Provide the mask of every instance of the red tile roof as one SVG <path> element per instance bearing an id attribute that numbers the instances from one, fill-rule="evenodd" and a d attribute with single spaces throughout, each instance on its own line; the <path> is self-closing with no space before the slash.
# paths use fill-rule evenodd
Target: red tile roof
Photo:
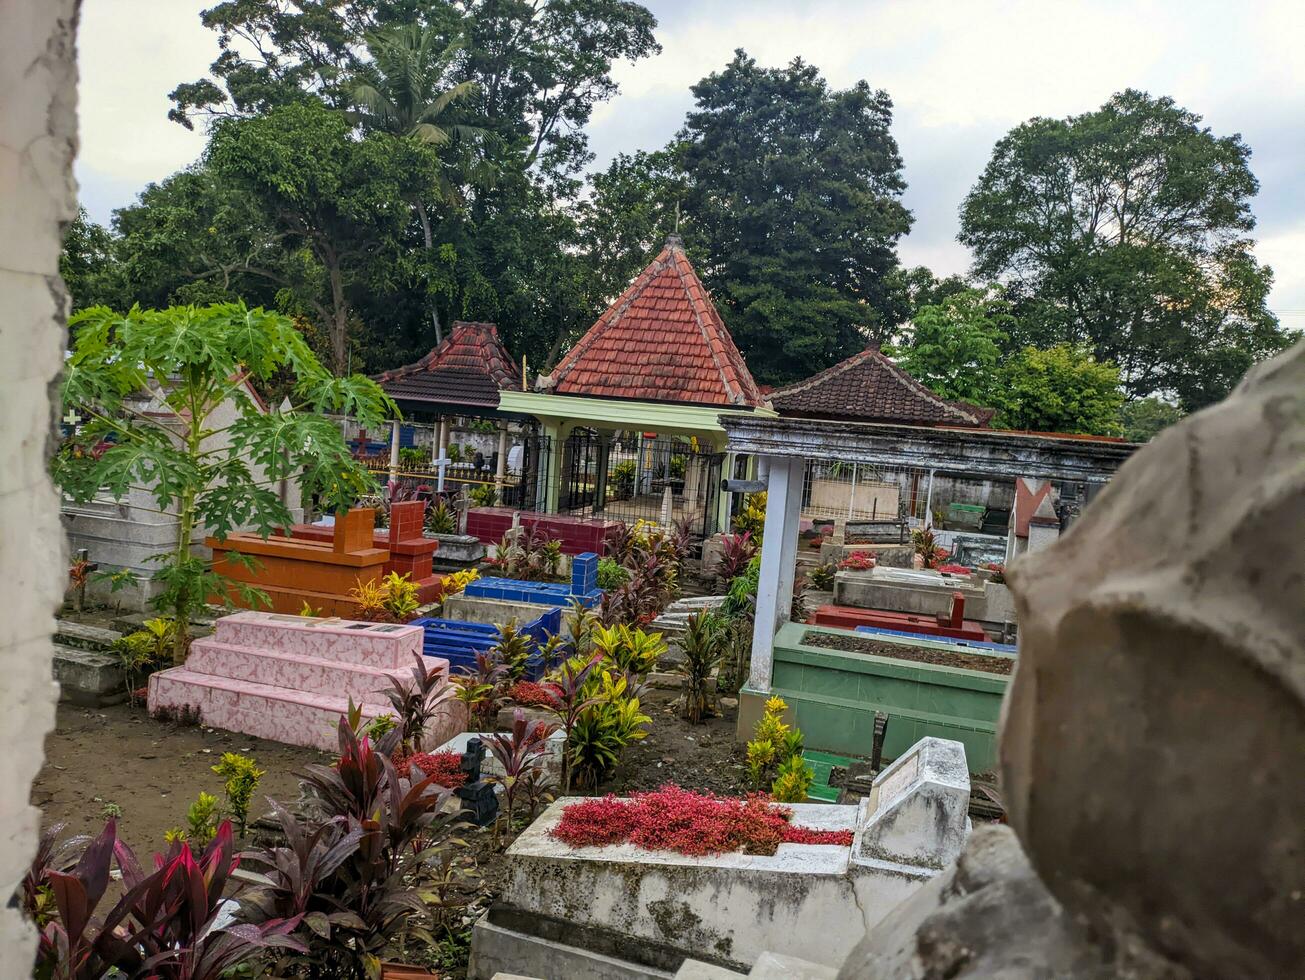
<path id="1" fill-rule="evenodd" d="M 996 411 L 941 398 L 909 375 L 875 347 L 871 347 L 805 380 L 774 391 L 770 397 L 773 406 L 781 415 L 920 425 L 944 425 L 986 428 Z"/>
<path id="2" fill-rule="evenodd" d="M 760 407 L 765 401 L 707 292 L 685 256 L 678 238 L 672 235 L 664 249 L 605 312 L 552 372 L 552 390 L 558 394 L 706 405 Z"/>
<path id="3" fill-rule="evenodd" d="M 491 323 L 455 321 L 444 341 L 418 362 L 385 372 L 376 378 L 382 387 L 394 399 L 478 407 L 498 407 L 500 390 L 521 388 L 521 372 L 499 337 L 496 325 Z"/>

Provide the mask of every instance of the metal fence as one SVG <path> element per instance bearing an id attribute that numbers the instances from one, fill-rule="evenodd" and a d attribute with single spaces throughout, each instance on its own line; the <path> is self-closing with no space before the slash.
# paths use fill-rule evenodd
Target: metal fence
<path id="1" fill-rule="evenodd" d="M 487 455 L 480 453 L 465 459 L 450 446 L 449 461 L 441 467 L 426 449 L 401 448 L 396 474 L 396 483 L 408 489 L 421 487 L 431 492 L 452 496 L 466 490 L 474 504 L 482 506 L 499 505 L 528 510 L 543 510 L 550 458 L 550 439 L 546 436 L 535 434 L 515 434 L 509 438 L 509 450 L 500 494 L 496 476 L 498 464 L 497 451 Z M 391 474 L 390 457 L 388 449 L 383 452 L 361 453 L 357 457 L 376 477 L 381 487 L 387 483 Z"/>
<path id="2" fill-rule="evenodd" d="M 563 443 L 559 512 L 589 516 L 606 516 L 630 523 L 641 520 L 664 524 L 686 521 L 694 534 L 703 537 L 716 533 L 719 502 L 719 489 L 724 454 L 707 451 L 692 441 L 670 438 L 645 439 L 640 433 L 621 433 L 611 437 L 586 430 L 575 432 Z"/>

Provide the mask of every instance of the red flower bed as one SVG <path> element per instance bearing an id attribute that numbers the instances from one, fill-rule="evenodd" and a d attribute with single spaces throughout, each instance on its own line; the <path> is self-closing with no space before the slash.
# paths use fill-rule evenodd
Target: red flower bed
<path id="1" fill-rule="evenodd" d="M 838 568 L 844 570 L 868 570 L 875 567 L 877 560 L 877 552 L 869 551 L 855 551 L 838 563 Z"/>
<path id="2" fill-rule="evenodd" d="M 552 836 L 572 846 L 597 846 L 627 842 L 648 850 L 668 850 L 692 856 L 741 851 L 748 854 L 773 855 L 780 843 L 851 845 L 852 831 L 823 831 L 791 826 L 792 809 L 775 805 L 762 793 L 740 798 L 718 797 L 667 785 L 655 792 L 635 794 L 624 800 L 611 795 L 566 806 Z"/>
<path id="3" fill-rule="evenodd" d="M 937 571 L 941 573 L 947 573 L 959 575 L 967 575 L 971 574 L 971 569 L 965 566 L 954 564 L 946 564 L 938 567 Z"/>
<path id="4" fill-rule="evenodd" d="M 509 697 L 518 704 L 524 706 L 549 708 L 556 703 L 550 699 L 547 692 L 559 693 L 560 689 L 555 685 L 548 683 L 539 683 L 523 680 L 514 684 L 509 692 Z"/>
<path id="5" fill-rule="evenodd" d="M 448 788 L 454 788 L 464 785 L 467 774 L 460 770 L 461 756 L 455 752 L 432 753 L 420 752 L 405 756 L 396 754 L 394 761 L 397 770 L 401 776 L 412 778 L 411 770 L 414 766 L 428 777 L 434 776 L 436 784 Z"/>

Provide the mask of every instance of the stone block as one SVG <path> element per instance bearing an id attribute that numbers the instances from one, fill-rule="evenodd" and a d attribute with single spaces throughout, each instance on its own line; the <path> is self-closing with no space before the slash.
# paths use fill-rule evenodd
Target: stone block
<path id="1" fill-rule="evenodd" d="M 63 646 L 95 651 L 106 652 L 112 650 L 116 641 L 123 636 L 121 632 L 103 627 L 66 620 L 60 620 L 56 623 L 55 641 Z"/>
<path id="2" fill-rule="evenodd" d="M 862 800 L 852 859 L 855 863 L 878 864 L 882 862 L 941 870 L 958 857 L 972 828 L 968 814 L 970 782 L 964 747 L 958 742 L 929 737 L 919 742 L 876 777 L 870 795 Z"/>
<path id="3" fill-rule="evenodd" d="M 932 571 L 877 567 L 867 571 L 839 571 L 835 577 L 835 601 L 841 605 L 930 616 L 947 615 L 951 609 L 953 594 L 959 591 L 965 600 L 966 614 L 975 620 L 986 621 L 986 595 L 983 589 L 964 577 L 945 576 Z"/>
<path id="4" fill-rule="evenodd" d="M 836 980 L 838 970 L 827 965 L 768 951 L 758 958 L 748 975 L 751 980 Z"/>
<path id="5" fill-rule="evenodd" d="M 59 682 L 61 699 L 75 704 L 94 707 L 120 702 L 126 698 L 125 677 L 115 657 L 101 652 L 56 645 L 53 668 L 54 679 Z"/>

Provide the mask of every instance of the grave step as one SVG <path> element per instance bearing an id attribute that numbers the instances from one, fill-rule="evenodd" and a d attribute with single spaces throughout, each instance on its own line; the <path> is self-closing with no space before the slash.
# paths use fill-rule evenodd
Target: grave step
<path id="1" fill-rule="evenodd" d="M 149 706 L 152 714 L 160 708 L 180 709 L 186 706 L 198 708 L 203 725 L 287 743 L 331 751 L 338 749 L 337 731 L 340 717 L 348 710 L 348 697 L 317 694 L 199 673 L 183 666 L 151 675 L 149 686 Z M 440 710 L 427 729 L 426 742 L 438 744 L 463 728 L 457 702 Z M 367 720 L 392 712 L 388 703 L 362 704 L 362 716 Z"/>
<path id="2" fill-rule="evenodd" d="M 197 673 L 267 684 L 278 687 L 317 694 L 351 697 L 357 702 L 386 703 L 385 691 L 389 690 L 391 678 L 404 679 L 412 676 L 413 667 L 385 668 L 331 661 L 305 655 L 260 649 L 206 639 L 193 643 L 185 667 Z M 428 657 L 426 669 L 447 675 L 447 662 Z"/>
<path id="3" fill-rule="evenodd" d="M 53 676 L 60 686 L 60 700 L 83 706 L 97 707 L 120 702 L 127 697 L 124 674 L 114 655 L 55 643 L 53 663 Z"/>
<path id="4" fill-rule="evenodd" d="M 217 622 L 214 638 L 223 643 L 250 648 L 295 654 L 332 662 L 362 664 L 380 668 L 403 668 L 413 664 L 413 655 L 420 651 L 423 632 L 421 628 L 407 625 L 359 622 L 340 619 L 323 619 L 256 612 L 244 612 L 225 617 Z"/>
<path id="5" fill-rule="evenodd" d="M 54 638 L 57 643 L 66 647 L 77 648 L 85 650 L 107 652 L 112 650 L 116 641 L 122 637 L 123 633 L 109 628 L 60 619 L 56 624 Z"/>

